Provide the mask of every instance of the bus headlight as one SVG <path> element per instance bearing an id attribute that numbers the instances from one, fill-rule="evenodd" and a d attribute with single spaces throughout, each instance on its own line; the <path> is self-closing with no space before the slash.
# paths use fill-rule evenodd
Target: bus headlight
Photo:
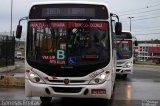
<path id="1" fill-rule="evenodd" d="M 131 64 L 133 63 L 129 62 L 127 63 L 122 67 L 125 68 L 129 68 L 133 65 Z"/>
<path id="2" fill-rule="evenodd" d="M 26 73 L 30 81 L 34 82 L 35 83 L 41 83 L 41 84 L 45 83 L 39 76 L 32 71 L 30 70 L 31 71 L 27 71 L 27 73 Z"/>
<path id="3" fill-rule="evenodd" d="M 100 84 L 104 83 L 107 79 L 110 73 L 110 71 L 106 71 L 98 75 L 94 78 L 91 80 L 89 84 Z"/>

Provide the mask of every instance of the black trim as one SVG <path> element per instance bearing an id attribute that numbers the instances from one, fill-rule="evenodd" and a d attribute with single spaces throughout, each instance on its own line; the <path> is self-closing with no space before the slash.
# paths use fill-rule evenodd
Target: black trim
<path id="1" fill-rule="evenodd" d="M 108 17 L 108 11 L 106 7 L 107 6 L 101 5 L 85 4 L 42 4 L 44 5 L 40 4 L 42 5 L 36 5 L 32 6 L 32 7 L 29 14 L 29 19 L 84 19 L 88 18 L 95 19 L 108 19 L 109 15 Z M 84 14 L 81 14 L 81 17 L 78 13 L 77 16 L 75 14 L 71 15 L 73 14 L 68 14 L 68 16 L 66 12 L 64 13 L 64 17 L 62 13 L 57 14 L 57 16 L 53 15 L 53 14 L 51 15 L 48 13 L 50 15 L 46 16 L 45 17 L 44 13 L 43 9 L 51 9 L 53 8 L 57 8 L 65 10 L 65 8 L 70 8 L 68 9 L 74 8 L 72 9 L 77 8 L 89 9 L 93 9 L 96 11 L 92 14 L 87 14 L 86 10 L 85 12 L 84 10 Z M 51 14 L 53 12 L 52 10 Z M 43 15 L 42 13 L 43 10 Z M 90 13 L 89 10 L 88 12 Z"/>
<path id="2" fill-rule="evenodd" d="M 45 64 L 44 63 L 29 61 L 28 59 L 28 64 L 34 68 L 39 70 L 44 73 L 50 76 L 61 77 L 82 77 L 87 75 L 93 72 L 106 66 L 107 63 L 108 65 L 109 61 L 109 60 L 102 63 L 97 63 L 89 65 L 74 66 L 70 66 L 74 68 L 67 69 L 69 68 L 60 68 L 63 66 L 59 65 L 55 65 Z"/>
<path id="3" fill-rule="evenodd" d="M 57 93 L 79 93 L 82 89 L 82 87 L 68 87 L 70 88 L 66 87 L 52 87 L 53 90 Z"/>

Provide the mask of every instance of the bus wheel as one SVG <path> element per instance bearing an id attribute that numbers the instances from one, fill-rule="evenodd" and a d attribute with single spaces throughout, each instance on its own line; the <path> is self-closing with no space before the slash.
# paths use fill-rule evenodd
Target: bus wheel
<path id="1" fill-rule="evenodd" d="M 40 99 L 42 102 L 43 103 L 50 103 L 52 99 L 52 97 L 40 97 Z"/>
<path id="2" fill-rule="evenodd" d="M 123 74 L 122 76 L 125 80 L 127 78 L 127 74 Z"/>

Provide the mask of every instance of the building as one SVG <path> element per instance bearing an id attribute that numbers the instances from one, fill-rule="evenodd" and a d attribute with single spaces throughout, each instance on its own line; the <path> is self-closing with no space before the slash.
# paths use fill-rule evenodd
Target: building
<path id="1" fill-rule="evenodd" d="M 139 46 L 134 47 L 134 53 L 136 54 L 134 54 L 137 60 L 138 59 L 140 61 L 144 61 L 155 58 L 160 58 L 160 44 L 151 44 L 143 43 L 141 44 L 137 45 Z"/>

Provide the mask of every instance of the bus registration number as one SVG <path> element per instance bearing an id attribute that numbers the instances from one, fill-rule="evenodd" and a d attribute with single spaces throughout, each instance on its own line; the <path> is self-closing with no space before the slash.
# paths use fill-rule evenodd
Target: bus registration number
<path id="1" fill-rule="evenodd" d="M 91 92 L 91 94 L 106 94 L 106 90 L 104 89 L 92 89 Z"/>

